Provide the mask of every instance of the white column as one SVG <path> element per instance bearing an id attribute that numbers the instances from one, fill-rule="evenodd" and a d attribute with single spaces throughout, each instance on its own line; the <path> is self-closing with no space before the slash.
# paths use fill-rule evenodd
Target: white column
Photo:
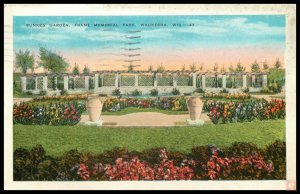
<path id="1" fill-rule="evenodd" d="M 135 74 L 135 85 L 137 88 L 138 84 L 138 74 Z"/>
<path id="2" fill-rule="evenodd" d="M 89 90 L 89 76 L 85 76 L 85 90 Z"/>
<path id="3" fill-rule="evenodd" d="M 26 91 L 26 76 L 19 77 L 21 78 L 21 90 L 22 92 Z"/>
<path id="4" fill-rule="evenodd" d="M 202 74 L 202 89 L 205 89 L 206 87 L 205 74 Z"/>
<path id="5" fill-rule="evenodd" d="M 47 76 L 43 76 L 43 90 L 46 91 L 48 90 L 47 86 L 47 82 L 48 82 Z"/>
<path id="6" fill-rule="evenodd" d="M 95 90 L 98 89 L 99 79 L 99 75 L 97 72 L 94 76 L 94 85 L 95 87 L 94 88 Z"/>
<path id="7" fill-rule="evenodd" d="M 154 78 L 154 87 L 157 87 L 157 73 L 155 73 Z"/>
<path id="8" fill-rule="evenodd" d="M 173 87 L 177 87 L 177 74 L 175 73 L 173 73 Z"/>
<path id="9" fill-rule="evenodd" d="M 68 83 L 69 79 L 68 81 L 68 76 L 65 75 L 64 78 L 64 90 L 67 91 L 68 89 Z"/>
<path id="10" fill-rule="evenodd" d="M 245 73 L 243 76 L 243 88 L 247 88 L 247 75 Z"/>
<path id="11" fill-rule="evenodd" d="M 115 87 L 118 88 L 119 86 L 118 82 L 119 84 L 119 73 L 116 73 L 115 78 Z"/>
<path id="12" fill-rule="evenodd" d="M 255 81 L 256 76 L 253 74 L 252 77 L 252 85 L 250 86 L 254 87 Z"/>
<path id="13" fill-rule="evenodd" d="M 267 85 L 267 76 L 265 73 L 262 78 L 262 87 L 266 87 Z"/>
<path id="14" fill-rule="evenodd" d="M 195 89 L 196 87 L 196 73 L 192 73 L 192 85 Z"/>
<path id="15" fill-rule="evenodd" d="M 57 89 L 57 77 L 54 77 L 55 89 L 56 91 Z"/>
<path id="16" fill-rule="evenodd" d="M 226 81 L 227 77 L 226 74 L 222 74 L 222 88 L 226 88 Z"/>
<path id="17" fill-rule="evenodd" d="M 39 89 L 37 87 L 37 83 L 38 77 L 36 75 L 35 80 L 35 90 Z"/>

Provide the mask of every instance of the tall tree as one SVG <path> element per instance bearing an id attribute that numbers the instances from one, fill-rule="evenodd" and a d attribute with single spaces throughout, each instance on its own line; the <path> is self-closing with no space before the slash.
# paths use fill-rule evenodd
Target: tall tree
<path id="1" fill-rule="evenodd" d="M 217 63 L 215 63 L 213 69 L 214 72 L 218 72 L 218 70 L 219 68 Z"/>
<path id="2" fill-rule="evenodd" d="M 221 73 L 225 73 L 226 71 L 225 66 L 224 68 L 224 63 L 221 70 Z"/>
<path id="3" fill-rule="evenodd" d="M 277 58 L 275 63 L 274 66 L 276 69 L 280 69 L 282 65 L 279 59 Z"/>
<path id="4" fill-rule="evenodd" d="M 185 71 L 185 63 L 182 67 L 181 71 Z"/>
<path id="5" fill-rule="evenodd" d="M 18 50 L 20 51 L 16 52 L 16 67 L 20 68 L 23 74 L 26 74 L 29 68 L 30 69 L 33 71 L 35 67 L 34 66 L 34 55 L 29 53 L 31 52 L 28 50 L 22 51 L 24 50 Z"/>
<path id="6" fill-rule="evenodd" d="M 235 73 L 235 70 L 233 66 L 231 64 L 229 68 L 228 67 L 229 72 L 233 73 L 234 71 Z"/>
<path id="7" fill-rule="evenodd" d="M 199 68 L 199 69 L 201 73 L 204 69 L 204 64 L 201 64 Z"/>
<path id="8" fill-rule="evenodd" d="M 161 73 L 165 71 L 165 68 L 162 64 L 157 67 L 157 72 Z"/>
<path id="9" fill-rule="evenodd" d="M 260 73 L 261 71 L 260 67 L 256 60 L 255 60 L 253 64 L 252 62 L 251 68 L 251 72 L 256 73 Z"/>
<path id="10" fill-rule="evenodd" d="M 153 70 L 153 66 L 151 64 L 148 69 L 149 72 L 152 72 Z"/>
<path id="11" fill-rule="evenodd" d="M 196 66 L 194 63 L 191 65 L 190 66 L 190 70 L 193 72 L 195 72 L 197 67 Z"/>
<path id="12" fill-rule="evenodd" d="M 269 69 L 269 66 L 266 61 L 264 61 L 263 65 L 263 69 L 266 73 Z"/>
<path id="13" fill-rule="evenodd" d="M 40 66 L 44 67 L 47 70 L 54 73 L 61 73 L 65 72 L 69 65 L 65 60 L 63 57 L 58 54 L 46 49 L 47 48 L 41 47 L 40 48 Z"/>
<path id="14" fill-rule="evenodd" d="M 83 74 L 85 75 L 89 75 L 90 71 L 90 70 L 87 65 L 86 65 L 83 70 Z"/>
<path id="15" fill-rule="evenodd" d="M 239 63 L 241 62 L 239 61 L 235 70 L 235 72 L 240 73 L 246 72 L 245 71 L 245 67 L 241 65 L 243 64 Z"/>
<path id="16" fill-rule="evenodd" d="M 81 74 L 80 73 L 78 65 L 75 63 L 75 66 L 73 67 L 72 74 L 77 75 Z"/>

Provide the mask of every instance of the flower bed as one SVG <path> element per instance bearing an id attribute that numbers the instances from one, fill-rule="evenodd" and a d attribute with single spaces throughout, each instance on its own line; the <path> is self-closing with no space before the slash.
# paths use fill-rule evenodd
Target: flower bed
<path id="1" fill-rule="evenodd" d="M 14 103 L 13 110 L 13 120 L 14 124 L 22 124 L 31 125 L 36 124 L 43 125 L 75 125 L 80 121 L 82 112 L 86 111 L 85 110 L 85 105 L 78 102 L 51 103 L 44 105 L 37 105 L 23 102 L 18 105 Z"/>
<path id="2" fill-rule="evenodd" d="M 123 109 L 128 107 L 147 108 L 156 108 L 164 110 L 183 111 L 187 111 L 187 107 L 185 98 L 182 96 L 178 97 L 170 97 L 150 98 L 146 99 L 134 98 L 115 98 L 111 97 L 106 99 L 103 106 L 103 112 L 112 112 L 119 111 Z"/>
<path id="3" fill-rule="evenodd" d="M 241 100 L 250 99 L 251 97 L 251 95 L 246 93 L 233 93 L 235 94 L 227 93 L 216 93 L 210 92 L 212 93 L 205 93 L 203 94 L 203 98 L 207 98 L 220 99 L 224 99 L 237 100 Z"/>
<path id="4" fill-rule="evenodd" d="M 13 164 L 15 181 L 29 181 L 36 180 L 43 181 L 47 180 L 52 181 L 91 180 L 256 180 L 262 180 L 267 179 L 272 180 L 285 179 L 286 173 L 286 151 L 285 142 L 277 141 L 272 144 L 263 148 L 257 148 L 257 145 L 246 143 L 234 143 L 232 146 L 221 149 L 213 145 L 197 147 L 193 148 L 191 153 L 170 152 L 163 148 L 152 149 L 141 152 L 134 151 L 130 152 L 124 148 L 118 148 L 99 154 L 81 153 L 76 150 L 71 150 L 62 156 L 54 157 L 46 155 L 45 151 L 40 144 L 30 150 L 19 148 L 14 151 Z"/>
<path id="5" fill-rule="evenodd" d="M 280 99 L 273 99 L 269 102 L 263 99 L 258 100 L 245 102 L 221 102 L 213 100 L 209 100 L 204 102 L 203 111 L 208 112 L 209 117 L 214 124 L 222 123 L 235 122 L 253 121 L 254 119 L 265 120 L 272 119 L 285 118 L 286 111 L 285 110 L 285 102 Z"/>

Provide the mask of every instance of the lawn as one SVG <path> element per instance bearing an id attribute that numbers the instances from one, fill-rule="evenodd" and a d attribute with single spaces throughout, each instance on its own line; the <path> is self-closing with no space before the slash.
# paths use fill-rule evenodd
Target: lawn
<path id="1" fill-rule="evenodd" d="M 256 144 L 257 146 L 262 147 L 271 143 L 278 139 L 285 140 L 285 120 L 271 120 L 267 121 L 258 121 L 241 123 L 221 124 L 217 125 L 209 124 L 199 127 L 141 128 L 120 128 L 104 127 L 100 128 L 89 126 L 78 125 L 74 126 L 46 126 L 14 125 L 13 134 L 14 149 L 21 147 L 30 148 L 40 143 L 50 155 L 60 155 L 69 150 L 77 148 L 80 151 L 97 153 L 117 147 L 126 147 L 130 150 L 140 151 L 151 148 L 160 147 L 165 147 L 173 151 L 191 152 L 191 148 L 202 145 L 214 144 L 220 147 L 228 146 L 235 142 L 251 142 Z"/>
<path id="2" fill-rule="evenodd" d="M 117 112 L 102 112 L 102 115 L 124 115 L 132 113 L 141 112 L 155 112 L 167 114 L 171 115 L 184 114 L 188 114 L 188 111 L 178 111 L 168 110 L 164 110 L 157 108 L 143 108 L 133 107 L 130 107 L 123 109 Z M 87 112 L 86 112 L 83 114 L 87 114 Z"/>

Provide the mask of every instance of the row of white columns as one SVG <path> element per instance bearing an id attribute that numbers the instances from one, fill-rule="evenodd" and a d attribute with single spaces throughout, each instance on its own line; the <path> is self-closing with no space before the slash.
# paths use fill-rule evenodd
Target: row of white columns
<path id="1" fill-rule="evenodd" d="M 21 78 L 21 87 L 22 91 L 26 91 L 26 77 L 24 76 L 22 77 Z M 99 74 L 95 74 L 94 77 L 94 85 L 95 90 L 98 89 L 99 79 Z M 63 77 L 64 81 L 64 89 L 68 91 L 68 88 L 69 76 L 65 76 Z M 192 73 L 192 87 L 196 88 L 196 84 L 197 78 L 196 73 Z M 206 77 L 207 76 L 203 75 L 201 76 L 202 82 L 202 89 L 206 89 Z M 47 81 L 48 77 L 47 76 L 43 76 L 43 90 L 47 90 Z M 119 73 L 116 73 L 115 80 L 115 87 L 118 88 L 119 86 L 119 80 L 120 76 Z M 91 76 L 85 76 L 85 90 L 89 90 L 89 77 Z M 177 75 L 175 72 L 173 75 L 173 87 L 177 87 Z M 223 88 L 226 88 L 226 79 L 227 77 L 224 73 L 222 76 L 222 84 Z M 263 78 L 262 87 L 267 86 L 267 75 L 263 74 Z M 247 75 L 243 75 L 243 88 L 247 88 Z M 138 74 L 135 74 L 135 82 L 134 86 L 138 87 Z M 157 74 L 155 74 L 153 87 L 157 87 Z M 38 77 L 35 77 L 35 89 L 37 89 L 37 81 Z M 56 78 L 55 76 L 54 81 L 57 86 L 57 76 Z M 255 81 L 255 75 L 252 75 L 252 83 L 254 79 Z M 102 81 L 102 85 L 103 83 L 103 73 L 101 77 Z"/>

